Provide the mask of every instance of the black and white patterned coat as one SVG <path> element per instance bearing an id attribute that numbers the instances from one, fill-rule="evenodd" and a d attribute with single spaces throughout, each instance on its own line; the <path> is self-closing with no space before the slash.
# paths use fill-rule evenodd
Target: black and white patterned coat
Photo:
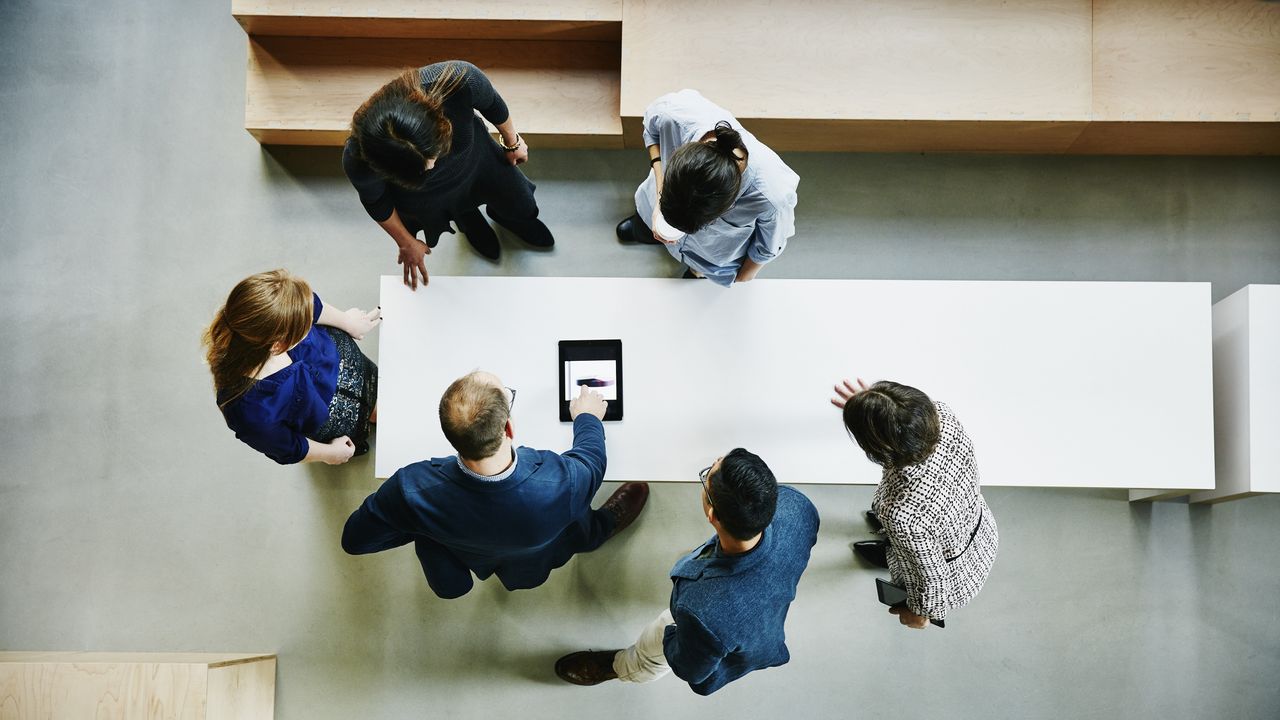
<path id="1" fill-rule="evenodd" d="M 890 543 L 888 559 L 892 579 L 907 590 L 907 606 L 912 612 L 934 619 L 943 619 L 950 610 L 966 605 L 981 589 L 997 556 L 998 532 L 995 520 L 982 495 L 972 442 L 947 404 L 935 403 L 940 417 L 940 437 L 934 452 L 921 464 L 897 469 L 886 469 L 871 504 L 884 526 Z"/>

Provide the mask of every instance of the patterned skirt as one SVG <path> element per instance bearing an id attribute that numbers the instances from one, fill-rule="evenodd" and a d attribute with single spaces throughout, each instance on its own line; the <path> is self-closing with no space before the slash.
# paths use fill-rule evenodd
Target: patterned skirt
<path id="1" fill-rule="evenodd" d="M 336 346 L 340 360 L 336 391 L 329 405 L 329 417 L 325 424 L 317 431 L 314 439 L 321 442 L 327 442 L 344 435 L 350 437 L 356 447 L 355 454 L 360 455 L 368 452 L 369 417 L 376 405 L 378 377 L 377 366 L 363 354 L 353 338 L 344 331 L 326 326 L 326 330 Z"/>

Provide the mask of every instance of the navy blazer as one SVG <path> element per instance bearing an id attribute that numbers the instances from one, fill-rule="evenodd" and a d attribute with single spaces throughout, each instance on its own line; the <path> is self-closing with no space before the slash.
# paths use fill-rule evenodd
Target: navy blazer
<path id="1" fill-rule="evenodd" d="M 802 493 L 788 486 L 779 486 L 776 513 L 756 547 L 743 555 L 721 555 L 716 536 L 677 562 L 671 572 L 673 587 L 670 606 L 675 623 L 664 630 L 664 655 L 672 670 L 698 694 L 707 695 L 754 670 L 780 666 L 790 659 L 785 643 L 784 621 L 818 534 L 819 517 L 815 507 Z"/>
<path id="2" fill-rule="evenodd" d="M 552 570 L 564 564 L 574 553 L 591 549 L 604 540 L 613 523 L 601 529 L 601 512 L 593 512 L 589 503 L 601 484 L 606 468 L 605 437 L 601 420 L 584 412 L 574 422 L 574 447 L 562 454 L 519 446 L 517 465 L 511 477 L 495 481 L 480 480 L 462 471 L 455 456 L 435 458 L 405 466 L 385 482 L 348 520 L 342 543 L 349 553 L 368 552 L 417 539 L 421 559 L 423 542 L 440 545 L 436 550 L 448 553 L 482 580 L 495 573 L 508 590 L 533 588 L 543 583 Z M 400 534 L 404 541 L 377 546 L 389 533 Z"/>

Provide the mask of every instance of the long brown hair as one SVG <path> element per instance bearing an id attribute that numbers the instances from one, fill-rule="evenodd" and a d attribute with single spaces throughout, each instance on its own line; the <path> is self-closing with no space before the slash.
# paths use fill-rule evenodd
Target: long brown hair
<path id="1" fill-rule="evenodd" d="M 429 88 L 423 89 L 421 70 L 409 68 L 371 95 L 353 114 L 351 133 L 361 157 L 378 173 L 402 186 L 413 187 L 421 185 L 426 173 L 425 166 L 427 159 L 446 155 L 451 148 L 452 124 L 444 113 L 443 102 L 465 81 L 465 69 L 456 62 L 449 62 Z"/>
<path id="2" fill-rule="evenodd" d="M 252 388 L 256 381 L 254 375 L 273 353 L 273 345 L 279 341 L 286 349 L 302 341 L 311 329 L 313 321 L 312 291 L 306 282 L 281 268 L 249 276 L 237 284 L 204 332 L 202 341 L 206 351 L 206 360 L 212 373 L 219 406 L 223 408 Z"/>

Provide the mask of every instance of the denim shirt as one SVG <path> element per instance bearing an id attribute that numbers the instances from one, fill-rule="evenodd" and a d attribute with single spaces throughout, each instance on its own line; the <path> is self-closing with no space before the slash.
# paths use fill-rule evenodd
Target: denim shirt
<path id="1" fill-rule="evenodd" d="M 677 562 L 670 573 L 674 584 L 670 605 L 675 624 L 664 628 L 664 654 L 673 671 L 699 695 L 708 695 L 751 671 L 783 665 L 790 659 L 785 643 L 784 621 L 818 535 L 819 517 L 814 505 L 799 491 L 787 486 L 779 486 L 776 513 L 756 547 L 747 553 L 731 556 L 721 554 L 715 536 Z"/>

